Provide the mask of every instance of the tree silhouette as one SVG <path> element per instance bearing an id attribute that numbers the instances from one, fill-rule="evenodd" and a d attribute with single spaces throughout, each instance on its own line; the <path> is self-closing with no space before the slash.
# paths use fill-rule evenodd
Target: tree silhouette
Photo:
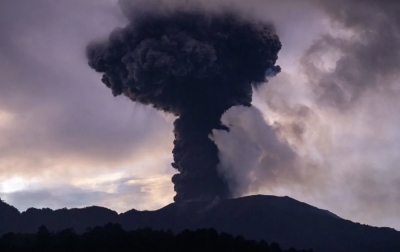
<path id="1" fill-rule="evenodd" d="M 114 251 L 123 252 L 129 252 L 133 251 L 138 252 L 144 251 L 161 252 L 194 252 L 219 251 L 242 252 L 300 252 L 300 250 L 293 249 L 287 250 L 282 250 L 278 244 L 274 243 L 270 245 L 263 240 L 259 242 L 252 240 L 247 240 L 242 236 L 233 236 L 226 233 L 219 233 L 214 229 L 201 229 L 194 231 L 185 230 L 175 236 L 170 230 L 166 231 L 156 231 L 149 228 L 126 232 L 119 224 L 108 224 L 102 227 L 98 226 L 87 230 L 83 235 L 77 235 L 73 229 L 67 229 L 54 233 L 49 232 L 45 226 L 41 226 L 38 230 L 36 234 L 18 234 L 10 233 L 3 235 L 0 239 L 0 252 L 28 251 L 43 252 L 51 251 L 62 252 L 66 251 L 89 252 L 110 252 Z"/>

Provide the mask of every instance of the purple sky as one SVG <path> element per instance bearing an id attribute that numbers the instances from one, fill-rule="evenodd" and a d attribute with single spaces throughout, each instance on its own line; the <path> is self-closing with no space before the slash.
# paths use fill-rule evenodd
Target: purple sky
<path id="1" fill-rule="evenodd" d="M 254 103 L 262 113 L 238 110 L 234 117 L 228 112 L 223 118 L 227 123 L 234 121 L 236 126 L 229 138 L 220 132 L 215 132 L 215 140 L 221 151 L 221 160 L 239 165 L 233 169 L 243 182 L 242 194 L 256 193 L 286 195 L 331 211 L 344 218 L 377 226 L 389 226 L 400 230 L 400 133 L 398 129 L 400 122 L 400 78 L 397 70 L 400 62 L 400 16 L 400 1 L 328 1 L 306 0 L 302 1 L 220 0 L 203 8 L 224 8 L 222 3 L 238 6 L 245 14 L 272 21 L 275 25 L 283 45 L 279 60 L 283 72 L 255 92 Z M 175 171 L 171 166 L 173 141 L 172 127 L 173 117 L 129 101 L 122 97 L 114 98 L 100 80 L 101 76 L 88 68 L 84 52 L 87 43 L 96 38 L 104 38 L 113 28 L 126 24 L 116 0 L 3 0 L 0 15 L 0 197 L 20 210 L 30 207 L 46 207 L 55 208 L 100 205 L 122 212 L 131 209 L 155 209 L 171 202 L 174 192 L 170 178 Z M 277 142 L 285 142 L 297 154 L 291 165 L 278 164 L 272 167 L 270 160 L 261 158 L 271 149 L 281 145 Z M 239 160 L 234 153 L 243 153 L 243 146 L 248 150 L 255 146 L 257 151 L 247 153 Z M 165 1 L 174 6 L 178 0 Z M 136 4 L 144 1 L 127 0 Z M 276 150 L 277 155 L 285 151 Z M 239 139 L 242 146 L 235 144 Z"/>

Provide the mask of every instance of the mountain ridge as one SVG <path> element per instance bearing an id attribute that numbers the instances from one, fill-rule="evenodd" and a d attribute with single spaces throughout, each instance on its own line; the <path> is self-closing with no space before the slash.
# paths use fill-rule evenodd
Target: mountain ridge
<path id="1" fill-rule="evenodd" d="M 157 230 L 171 230 L 176 233 L 186 229 L 193 230 L 204 228 L 214 228 L 218 231 L 243 236 L 249 239 L 259 240 L 263 239 L 269 242 L 277 242 L 284 248 L 312 249 L 323 252 L 344 251 L 400 252 L 400 232 L 390 228 L 379 228 L 352 222 L 341 218 L 326 210 L 320 209 L 288 197 L 254 195 L 234 199 L 206 202 L 196 202 L 172 203 L 157 210 L 149 211 L 140 211 L 133 209 L 121 214 L 106 208 L 93 206 L 84 208 L 60 209 L 56 210 L 31 208 L 16 217 L 15 212 L 9 207 L 0 206 L 0 223 L 7 223 L 7 227 L 3 228 L 3 233 L 11 231 L 25 233 L 35 233 L 40 225 L 44 225 L 51 231 L 57 231 L 68 228 L 74 228 L 78 233 L 82 233 L 89 227 L 100 226 L 110 223 L 119 223 L 126 230 L 131 230 L 148 227 Z M 2 212 L 2 208 L 9 210 L 15 221 L 12 223 L 3 221 L 11 217 Z"/>

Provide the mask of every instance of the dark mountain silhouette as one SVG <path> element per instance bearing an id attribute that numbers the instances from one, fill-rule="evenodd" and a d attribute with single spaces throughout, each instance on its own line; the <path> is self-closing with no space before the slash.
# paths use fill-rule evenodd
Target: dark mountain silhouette
<path id="1" fill-rule="evenodd" d="M 46 208 L 42 210 L 31 208 L 21 214 L 20 222 L 13 229 L 18 232 L 31 233 L 36 232 L 38 227 L 45 225 L 50 231 L 57 231 L 68 228 L 74 228 L 75 232 L 81 233 L 89 227 L 99 226 L 109 223 L 118 223 L 118 216 L 117 212 L 101 207 L 92 206 L 80 209 L 62 209 L 53 211 L 53 210 Z"/>
<path id="2" fill-rule="evenodd" d="M 14 207 L 7 204 L 0 199 L 0 234 L 4 233 L 10 230 L 10 228 L 14 226 L 14 224 L 18 222 L 20 217 L 20 214 L 18 210 Z"/>
<path id="3" fill-rule="evenodd" d="M 307 249 L 311 248 L 315 251 L 326 252 L 334 251 L 365 252 L 400 252 L 400 232 L 390 228 L 378 228 L 352 222 L 341 218 L 328 211 L 319 209 L 287 197 L 266 196 L 258 195 L 234 199 L 211 202 L 196 202 L 174 203 L 155 211 L 143 211 L 131 210 L 125 213 L 119 214 L 106 208 L 92 207 L 81 209 L 63 209 L 54 211 L 49 209 L 29 209 L 15 218 L 15 211 L 8 210 L 15 219 L 13 223 L 7 222 L 3 232 L 9 231 L 31 233 L 36 232 L 39 226 L 44 225 L 51 231 L 58 231 L 68 228 L 74 228 L 79 234 L 87 228 L 108 223 L 119 223 L 126 230 L 131 230 L 149 227 L 156 230 L 169 229 L 176 233 L 186 229 L 193 230 L 201 228 L 214 228 L 220 232 L 224 232 L 234 235 L 241 235 L 249 239 L 259 240 L 263 239 L 269 242 L 276 242 L 286 249 L 293 247 L 300 249 Z M 0 221 L 7 219 L 6 212 L 0 211 Z M 8 208 L 1 205 L 0 209 L 12 209 L 7 204 Z"/>

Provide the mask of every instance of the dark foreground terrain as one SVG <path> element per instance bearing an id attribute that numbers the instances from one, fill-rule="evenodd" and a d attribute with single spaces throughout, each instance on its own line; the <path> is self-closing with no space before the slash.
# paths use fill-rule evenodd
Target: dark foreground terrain
<path id="1" fill-rule="evenodd" d="M 265 196 L 259 195 L 215 202 L 204 202 L 174 203 L 155 211 L 141 211 L 133 210 L 120 214 L 105 208 L 97 207 L 89 207 L 81 209 L 62 209 L 54 211 L 50 209 L 29 209 L 22 213 L 13 207 L 0 202 L 0 235 L 10 232 L 35 234 L 40 226 L 45 225 L 50 232 L 57 232 L 71 227 L 79 234 L 84 233 L 88 227 L 102 226 L 108 223 L 118 223 L 127 231 L 149 227 L 155 230 L 170 230 L 177 234 L 185 229 L 192 230 L 212 228 L 219 232 L 224 232 L 235 236 L 239 235 L 247 239 L 253 239 L 257 241 L 265 240 L 270 243 L 275 241 L 284 249 L 294 248 L 307 250 L 311 248 L 317 252 L 381 252 L 400 252 L 400 232 L 390 228 L 380 228 L 363 225 L 342 219 L 326 210 L 322 210 L 287 197 Z"/>
<path id="2" fill-rule="evenodd" d="M 0 239 L 0 251 L 5 252 L 43 251 L 56 252 L 64 252 L 78 251 L 87 252 L 91 251 L 98 252 L 130 252 L 134 251 L 141 252 L 192 252 L 224 251 L 235 252 L 312 252 L 312 250 L 297 250 L 293 248 L 286 250 L 282 250 L 277 243 L 269 244 L 263 240 L 259 242 L 252 240 L 246 240 L 241 236 L 235 237 L 225 233 L 219 233 L 214 229 L 204 229 L 193 231 L 186 230 L 176 235 L 169 231 L 156 231 L 149 229 L 143 229 L 125 232 L 119 224 L 107 224 L 106 226 L 89 229 L 81 235 L 77 235 L 73 229 L 68 229 L 55 233 L 50 233 L 45 226 L 41 226 L 36 234 L 18 234 L 10 233 L 3 235 Z"/>

